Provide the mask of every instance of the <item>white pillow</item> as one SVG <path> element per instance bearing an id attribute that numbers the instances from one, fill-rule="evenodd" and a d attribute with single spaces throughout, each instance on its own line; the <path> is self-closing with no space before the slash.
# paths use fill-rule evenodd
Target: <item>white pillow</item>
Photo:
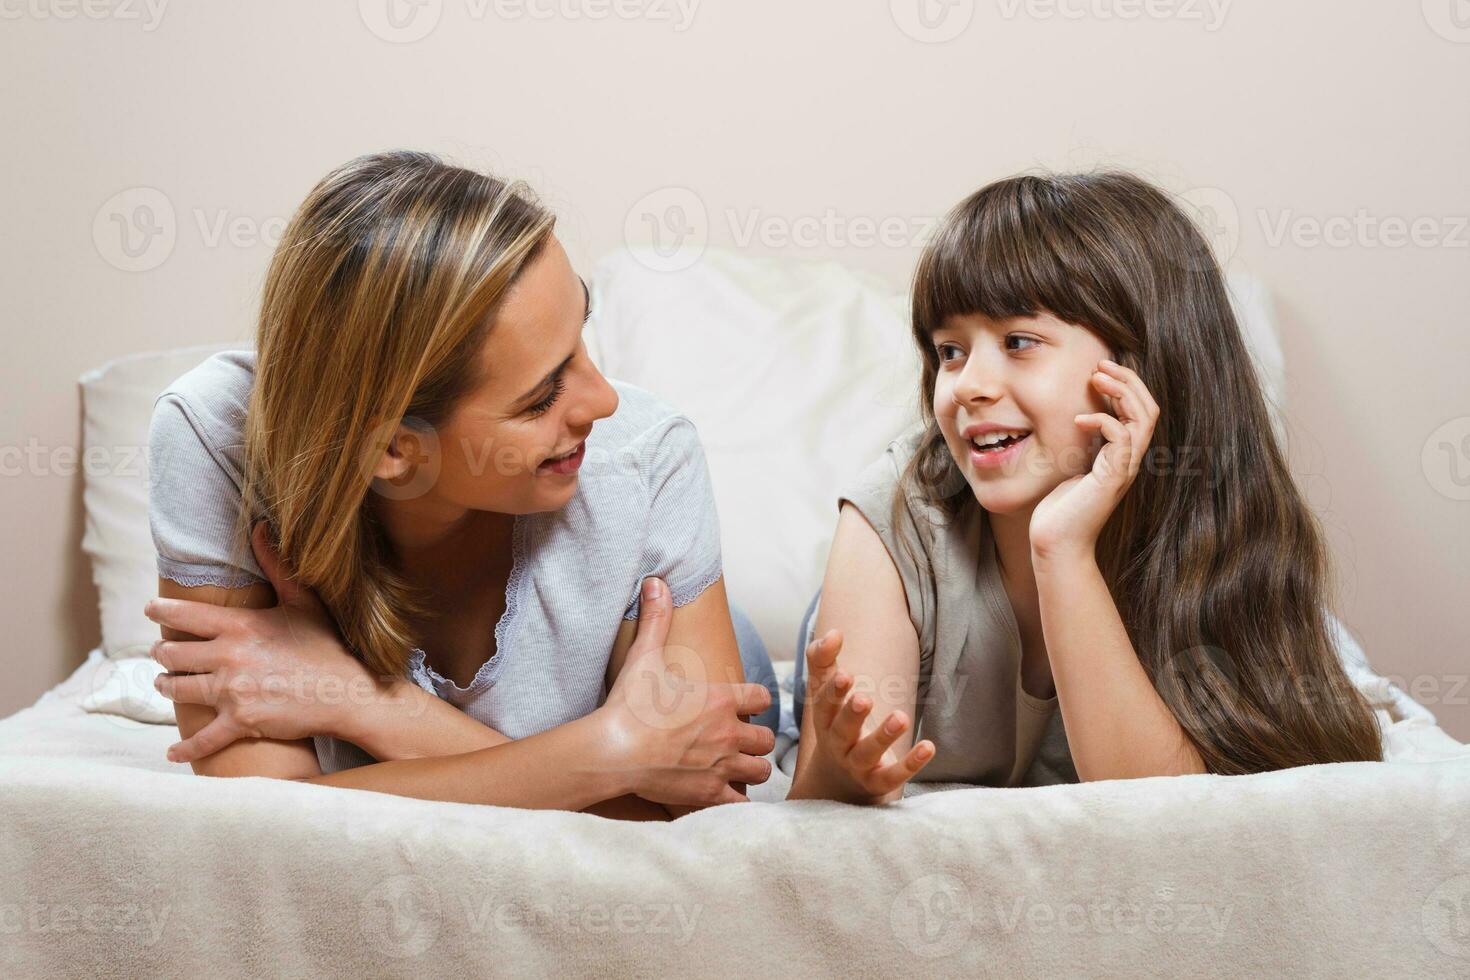
<path id="1" fill-rule="evenodd" d="M 155 554 L 148 518 L 147 438 L 154 400 L 167 385 L 217 351 L 243 346 L 237 342 L 138 354 L 114 360 L 82 375 L 84 501 L 86 516 L 82 547 L 92 562 L 93 578 L 99 593 L 103 652 L 110 657 L 146 656 L 151 643 L 160 637 L 159 627 L 142 614 L 143 605 L 158 593 Z"/>
<path id="2" fill-rule="evenodd" d="M 657 272 L 658 257 L 623 249 L 598 262 L 591 273 L 593 313 L 605 374 L 649 389 L 689 416 L 699 431 L 710 468 L 721 525 L 727 590 L 757 626 L 773 659 L 791 659 L 801 618 L 820 581 L 837 514 L 836 496 L 915 417 L 918 361 L 906 331 L 906 299 L 886 284 L 831 261 L 745 257 L 712 247 L 690 268 L 673 273 Z"/>
<path id="3" fill-rule="evenodd" d="M 648 388 L 688 415 L 697 426 L 708 457 L 721 524 L 729 595 L 753 619 L 774 659 L 795 657 L 800 619 L 821 581 L 837 515 L 837 494 L 917 417 L 918 358 L 909 335 L 908 296 L 886 283 L 830 261 L 749 257 L 710 247 L 692 267 L 663 273 L 658 255 L 638 247 L 616 251 L 595 264 L 590 281 L 601 368 L 609 376 Z M 1231 276 L 1231 292 L 1273 406 L 1282 405 L 1283 363 L 1264 288 L 1248 276 Z"/>

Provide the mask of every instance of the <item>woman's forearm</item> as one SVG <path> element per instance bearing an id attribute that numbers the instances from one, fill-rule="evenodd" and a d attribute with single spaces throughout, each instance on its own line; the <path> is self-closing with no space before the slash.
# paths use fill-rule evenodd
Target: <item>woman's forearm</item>
<path id="1" fill-rule="evenodd" d="M 381 696 L 349 707 L 339 728 L 330 734 L 357 745 L 382 762 L 458 755 L 509 743 L 511 739 L 404 678 L 381 686 Z M 606 818 L 639 821 L 666 821 L 672 818 L 670 811 L 658 804 L 630 794 L 602 800 L 581 809 Z"/>
<path id="2" fill-rule="evenodd" d="M 377 682 L 372 697 L 352 700 L 346 704 L 331 735 L 358 746 L 380 761 L 419 759 L 470 752 L 508 743 L 511 739 L 471 717 L 463 711 L 404 678 L 395 678 L 385 682 Z"/>
<path id="3" fill-rule="evenodd" d="M 1154 688 L 1138 657 L 1099 568 L 1093 558 L 1075 557 L 1050 561 L 1033 556 L 1043 631 L 1073 761 L 1083 781 L 1205 772 L 1203 761 L 1177 720 Z"/>
<path id="4" fill-rule="evenodd" d="M 428 800 L 539 809 L 580 810 L 630 794 L 629 773 L 609 749 L 597 713 L 533 736 L 457 754 L 380 762 L 297 780 L 316 784 L 375 791 Z"/>

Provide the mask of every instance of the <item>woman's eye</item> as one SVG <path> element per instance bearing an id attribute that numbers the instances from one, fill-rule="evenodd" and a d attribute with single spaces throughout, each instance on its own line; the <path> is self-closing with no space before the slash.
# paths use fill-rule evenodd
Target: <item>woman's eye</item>
<path id="1" fill-rule="evenodd" d="M 1009 351 L 1026 350 L 1030 347 L 1013 346 L 1013 342 L 1016 344 L 1039 344 L 1038 340 L 1027 336 L 1011 334 L 1005 338 L 1006 349 Z"/>
<path id="2" fill-rule="evenodd" d="M 564 392 L 565 382 L 562 377 L 557 377 L 554 383 L 553 389 L 548 396 L 527 409 L 527 414 L 534 418 L 546 413 L 554 404 L 559 396 Z"/>

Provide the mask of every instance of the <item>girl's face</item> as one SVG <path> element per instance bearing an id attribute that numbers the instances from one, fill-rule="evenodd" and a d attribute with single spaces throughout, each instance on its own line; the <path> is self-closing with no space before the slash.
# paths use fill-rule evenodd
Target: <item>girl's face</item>
<path id="1" fill-rule="evenodd" d="M 1088 469 L 1097 450 L 1094 433 L 1075 424 L 1076 415 L 1112 410 L 1110 404 L 1089 382 L 1100 361 L 1112 355 L 1105 343 L 1090 330 L 1043 313 L 1036 316 L 995 320 L 979 315 L 951 316 L 931 336 L 939 359 L 932 408 L 954 461 L 983 509 L 1000 514 L 1027 512 L 1063 481 Z"/>
<path id="2" fill-rule="evenodd" d="M 399 426 L 393 443 L 377 467 L 374 489 L 388 498 L 406 501 L 413 510 L 446 514 L 471 510 L 512 514 L 551 511 L 563 507 L 575 494 L 586 441 L 596 421 L 614 414 L 619 396 L 590 360 L 581 335 L 591 304 L 584 282 L 575 274 L 560 243 L 553 237 L 524 269 L 503 300 L 479 358 L 479 383 L 460 400 L 447 422 L 422 436 L 408 426 Z"/>

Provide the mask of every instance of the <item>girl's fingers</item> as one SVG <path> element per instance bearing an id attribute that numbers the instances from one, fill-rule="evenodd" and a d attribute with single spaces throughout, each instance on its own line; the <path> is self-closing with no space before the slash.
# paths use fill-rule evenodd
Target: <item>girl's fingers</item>
<path id="1" fill-rule="evenodd" d="M 849 698 L 838 712 L 835 720 L 830 729 L 837 745 L 845 748 L 850 751 L 850 747 L 856 742 L 861 734 L 863 721 L 874 705 L 870 696 L 858 693 Z"/>
<path id="2" fill-rule="evenodd" d="M 1109 360 L 1100 361 L 1100 369 L 1109 375 L 1117 378 L 1133 392 L 1141 410 L 1141 420 L 1148 422 L 1150 429 L 1160 415 L 1160 409 L 1144 381 L 1135 371 Z"/>
<path id="3" fill-rule="evenodd" d="M 818 691 L 813 707 L 818 731 L 823 732 L 831 728 L 852 684 L 852 678 L 840 670 L 834 672 Z"/>
<path id="4" fill-rule="evenodd" d="M 838 630 L 830 629 L 816 638 L 806 647 L 807 669 L 807 684 L 809 689 L 817 689 L 827 680 L 835 666 L 842 644 L 842 636 Z"/>
<path id="5" fill-rule="evenodd" d="M 1102 432 L 1105 442 L 1093 465 L 1093 474 L 1108 481 L 1129 481 L 1136 471 L 1133 467 L 1134 459 L 1132 434 L 1120 420 L 1105 413 L 1093 413 L 1077 417 L 1077 423 L 1084 428 L 1096 428 Z"/>
<path id="6" fill-rule="evenodd" d="M 935 751 L 933 743 L 927 739 L 921 741 L 911 748 L 904 758 L 872 773 L 868 781 L 868 789 L 875 794 L 886 794 L 901 786 L 921 770 L 934 757 Z"/>
<path id="7" fill-rule="evenodd" d="M 1093 373 L 1091 380 L 1095 387 L 1112 397 L 1116 416 L 1125 423 L 1143 418 L 1143 411 L 1136 392 L 1121 380 L 1100 370 Z"/>
<path id="8" fill-rule="evenodd" d="M 220 669 L 224 664 L 224 652 L 221 646 L 213 641 L 197 640 L 159 640 L 154 642 L 150 650 L 151 657 L 167 670 L 176 673 L 203 673 Z"/>
<path id="9" fill-rule="evenodd" d="M 864 772 L 878 765 L 887 750 L 908 729 L 908 718 L 901 712 L 895 711 L 877 728 L 859 740 L 848 755 L 849 762 L 854 769 Z"/>
<path id="10" fill-rule="evenodd" d="M 175 703 L 186 703 L 208 705 L 215 705 L 219 696 L 216 686 L 216 675 L 208 673 L 174 675 L 160 674 L 155 677 L 154 686 L 163 697 Z"/>

